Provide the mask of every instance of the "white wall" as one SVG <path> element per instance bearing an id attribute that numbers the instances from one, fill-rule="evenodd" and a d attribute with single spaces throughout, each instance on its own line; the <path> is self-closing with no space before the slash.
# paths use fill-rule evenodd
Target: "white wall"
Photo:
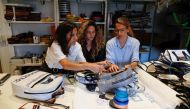
<path id="1" fill-rule="evenodd" d="M 12 33 L 11 34 L 11 30 L 8 24 L 4 18 L 4 8 L 2 2 L 2 0 L 0 0 L 0 26 L 1 24 L 0 29 L 1 43 L 0 41 L 1 45 L 0 43 L 0 56 L 1 64 L 3 72 L 11 73 L 10 72 L 10 68 L 9 70 L 10 65 L 9 61 L 11 56 L 11 49 L 6 43 L 6 39 L 10 37 L 11 37 Z"/>

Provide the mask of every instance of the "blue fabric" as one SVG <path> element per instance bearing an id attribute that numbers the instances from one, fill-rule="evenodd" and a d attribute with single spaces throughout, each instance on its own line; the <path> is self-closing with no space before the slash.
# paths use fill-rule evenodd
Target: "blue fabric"
<path id="1" fill-rule="evenodd" d="M 113 38 L 108 41 L 106 47 L 106 59 L 112 63 L 118 65 L 120 67 L 124 67 L 125 65 L 135 61 L 139 61 L 139 50 L 140 42 L 136 39 L 132 37 L 128 36 L 128 38 L 126 42 L 124 47 L 122 49 L 120 46 L 118 38 L 116 37 Z"/>

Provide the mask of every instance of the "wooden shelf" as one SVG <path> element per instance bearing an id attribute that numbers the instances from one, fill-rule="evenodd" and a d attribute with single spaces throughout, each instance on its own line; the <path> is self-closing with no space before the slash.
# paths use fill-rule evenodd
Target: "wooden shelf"
<path id="1" fill-rule="evenodd" d="M 151 29 L 151 26 L 147 26 L 149 27 L 141 27 L 143 28 L 137 27 L 133 27 L 133 30 L 138 30 L 147 29 Z M 111 27 L 107 30 L 113 30 L 115 29 Z"/>
<path id="2" fill-rule="evenodd" d="M 102 25 L 100 24 L 105 25 L 106 25 L 106 22 L 96 22 L 96 24 Z M 80 24 L 83 22 L 74 22 L 72 23 Z M 65 21 L 59 21 L 59 23 L 63 23 Z"/>
<path id="3" fill-rule="evenodd" d="M 104 2 L 108 0 L 106 0 L 81 0 L 78 2 Z M 76 0 L 69 0 L 72 2 L 76 2 Z"/>
<path id="4" fill-rule="evenodd" d="M 124 0 L 109 0 L 112 2 L 125 2 L 126 4 L 126 2 L 138 4 L 139 3 L 140 4 L 151 3 L 155 3 L 155 1 L 151 0 L 134 0 L 130 1 Z"/>
<path id="5" fill-rule="evenodd" d="M 27 63 L 23 64 L 18 64 L 15 66 L 19 67 L 32 66 L 41 66 L 43 64 L 41 63 Z"/>
<path id="6" fill-rule="evenodd" d="M 34 21 L 8 21 L 8 23 L 13 24 L 54 24 L 56 22 L 48 22 Z"/>
<path id="7" fill-rule="evenodd" d="M 43 43 L 33 44 L 35 43 L 27 43 L 25 44 L 10 44 L 8 45 L 15 46 L 47 46 L 47 44 Z"/>

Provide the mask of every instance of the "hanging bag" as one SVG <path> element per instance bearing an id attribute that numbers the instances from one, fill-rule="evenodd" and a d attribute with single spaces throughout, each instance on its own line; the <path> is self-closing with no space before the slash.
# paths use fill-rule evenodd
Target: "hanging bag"
<path id="1" fill-rule="evenodd" d="M 190 64 L 188 61 L 190 61 L 190 56 L 189 52 L 185 49 L 180 49 L 178 50 L 167 50 L 164 52 L 165 58 L 166 56 L 169 61 L 170 59 L 170 62 L 184 62 Z"/>
<path id="2" fill-rule="evenodd" d="M 169 69 L 169 72 L 177 75 L 181 77 L 182 76 L 187 73 L 190 72 L 190 56 L 189 52 L 185 49 L 181 49 L 177 50 L 165 50 L 165 51 L 163 54 L 162 52 L 159 58 L 159 61 L 163 62 L 163 63 L 168 65 Z"/>

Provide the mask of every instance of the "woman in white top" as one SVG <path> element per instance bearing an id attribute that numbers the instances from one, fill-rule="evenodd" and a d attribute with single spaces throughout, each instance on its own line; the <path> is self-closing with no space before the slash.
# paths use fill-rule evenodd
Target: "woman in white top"
<path id="1" fill-rule="evenodd" d="M 83 55 L 82 51 L 81 46 L 77 41 L 78 40 L 77 33 L 77 26 L 74 24 L 70 22 L 65 22 L 61 24 L 60 24 L 57 29 L 56 31 L 56 35 L 55 39 L 50 45 L 48 48 L 46 55 L 45 61 L 47 65 L 50 69 L 62 69 L 75 71 L 86 70 L 91 70 L 92 72 L 99 73 L 104 71 L 105 70 L 103 66 L 95 64 L 96 63 L 87 63 Z"/>

